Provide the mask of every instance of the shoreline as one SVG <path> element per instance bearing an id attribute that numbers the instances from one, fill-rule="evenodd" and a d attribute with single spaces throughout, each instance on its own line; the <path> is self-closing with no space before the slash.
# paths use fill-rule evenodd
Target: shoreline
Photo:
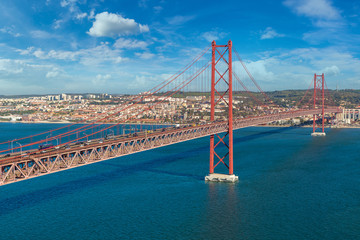
<path id="1" fill-rule="evenodd" d="M 83 124 L 90 124 L 91 122 L 78 123 L 66 121 L 39 121 L 35 122 L 29 121 L 1 121 L 0 123 L 12 123 L 17 124 L 15 123 L 34 124 Z M 295 127 L 312 128 L 312 125 L 301 126 L 293 125 L 257 125 L 252 127 L 275 127 L 280 128 Z M 166 123 L 157 124 L 145 123 L 122 123 L 118 125 L 171 125 L 176 125 L 176 123 L 172 124 Z M 325 128 L 350 128 L 355 129 L 360 128 L 360 126 L 343 126 L 345 125 L 337 126 L 333 127 L 325 126 Z M 97 123 L 100 124 L 117 124 L 115 123 Z"/>
<path id="2" fill-rule="evenodd" d="M 84 122 L 80 123 L 65 121 L 38 121 L 34 122 L 30 121 L 0 121 L 0 123 L 11 123 L 15 124 L 19 123 L 30 124 L 70 124 L 90 124 L 93 122 Z M 143 123 L 122 123 L 118 125 L 171 125 L 169 126 L 176 125 L 176 124 L 163 123 L 159 124 Z M 108 125 L 114 124 L 118 124 L 116 123 L 102 123 L 100 122 L 96 124 L 102 124 L 100 125 L 106 124 L 110 124 Z"/>

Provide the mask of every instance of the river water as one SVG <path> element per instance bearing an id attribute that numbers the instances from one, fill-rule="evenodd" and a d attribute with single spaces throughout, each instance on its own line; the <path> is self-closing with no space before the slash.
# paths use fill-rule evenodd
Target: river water
<path id="1" fill-rule="evenodd" d="M 293 239 L 360 239 L 360 129 L 327 129 L 327 137 L 310 137 L 310 128 L 282 128 L 253 127 L 234 131 L 234 170 L 240 181 L 234 184 L 226 183 L 205 183 L 204 176 L 208 173 L 209 137 L 194 140 L 85 166 L 0 187 L 0 239 L 155 239 Z M 0 141 L 28 134 L 46 130 L 57 126 L 49 124 L 16 124 L 0 123 Z"/>

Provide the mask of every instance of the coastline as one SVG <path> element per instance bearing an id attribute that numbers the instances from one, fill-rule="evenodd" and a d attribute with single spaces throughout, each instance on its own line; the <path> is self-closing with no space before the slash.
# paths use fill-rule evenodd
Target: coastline
<path id="1" fill-rule="evenodd" d="M 64 121 L 35 121 L 37 122 L 29 121 L 1 121 L 0 123 L 15 123 L 34 124 L 89 124 L 92 122 L 74 123 L 76 122 Z M 276 127 L 280 128 L 295 127 L 312 128 L 312 125 L 301 126 L 293 125 L 257 125 L 252 127 Z M 355 129 L 360 128 L 360 124 L 359 126 L 336 125 L 333 127 L 329 126 L 325 126 L 325 128 L 350 128 Z M 153 125 L 153 124 L 147 123 L 122 123 L 119 125 Z M 175 125 L 177 124 L 162 123 L 160 124 L 155 124 L 156 125 Z M 117 124 L 115 123 L 98 123 L 101 124 Z"/>
<path id="2" fill-rule="evenodd" d="M 1 121 L 0 123 L 12 123 L 17 124 L 15 123 L 33 124 L 89 124 L 93 122 L 79 122 L 79 123 L 67 121 L 35 121 L 37 122 L 29 121 Z M 176 124 L 163 123 L 159 124 L 143 123 L 122 123 L 119 125 L 171 125 L 169 126 L 176 125 Z M 114 124 L 118 124 L 109 122 L 103 123 L 99 122 L 98 124 L 110 124 L 108 125 Z"/>

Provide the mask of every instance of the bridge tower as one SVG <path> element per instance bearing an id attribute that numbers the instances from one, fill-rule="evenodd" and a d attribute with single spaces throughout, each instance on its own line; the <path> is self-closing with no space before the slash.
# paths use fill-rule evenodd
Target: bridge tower
<path id="1" fill-rule="evenodd" d="M 238 180 L 238 177 L 234 175 L 233 170 L 233 117 L 232 94 L 232 42 L 230 39 L 226 45 L 217 45 L 215 41 L 212 42 L 211 88 L 211 108 L 210 119 L 212 122 L 217 120 L 215 113 L 215 107 L 223 102 L 228 109 L 227 118 L 227 132 L 222 137 L 218 134 L 214 134 L 210 136 L 210 164 L 209 175 L 205 177 L 205 180 L 212 181 L 221 181 L 234 182 Z M 223 164 L 228 170 L 228 174 L 223 174 L 215 173 L 214 170 L 219 164 Z M 221 146 L 227 150 L 224 154 L 221 150 L 218 153 L 216 150 L 220 149 L 220 145 Z"/>
<path id="2" fill-rule="evenodd" d="M 321 107 L 322 110 L 321 117 L 322 118 L 321 125 L 316 122 L 320 117 L 320 114 L 316 115 L 315 113 L 313 116 L 313 132 L 310 134 L 313 136 L 325 136 L 326 134 L 324 131 L 324 103 L 325 99 L 324 94 L 324 74 L 320 75 L 314 74 L 314 87 L 313 104 L 313 108 L 315 109 Z M 315 130 L 319 129 L 322 131 L 317 131 Z"/>

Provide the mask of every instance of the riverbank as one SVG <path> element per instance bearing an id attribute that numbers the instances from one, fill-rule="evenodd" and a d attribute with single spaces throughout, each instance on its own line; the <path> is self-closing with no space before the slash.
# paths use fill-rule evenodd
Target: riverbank
<path id="1" fill-rule="evenodd" d="M 15 123 L 36 124 L 89 124 L 92 122 L 86 122 L 78 123 L 67 121 L 35 121 L 37 122 L 29 121 L 2 121 L 0 122 L 7 123 Z M 302 126 L 294 125 L 286 124 L 288 125 L 258 125 L 255 127 L 278 127 L 280 128 L 295 127 L 311 128 L 314 126 L 310 125 L 306 125 Z M 349 128 L 353 128 L 355 129 L 360 128 L 360 125 L 335 125 L 331 126 L 325 126 L 325 128 Z M 175 124 L 163 123 L 159 124 L 141 123 L 121 123 L 121 125 L 160 125 L 167 126 L 165 125 L 172 126 L 177 124 Z M 108 125 L 114 124 L 118 124 L 116 123 L 97 123 L 100 124 L 110 124 Z"/>

